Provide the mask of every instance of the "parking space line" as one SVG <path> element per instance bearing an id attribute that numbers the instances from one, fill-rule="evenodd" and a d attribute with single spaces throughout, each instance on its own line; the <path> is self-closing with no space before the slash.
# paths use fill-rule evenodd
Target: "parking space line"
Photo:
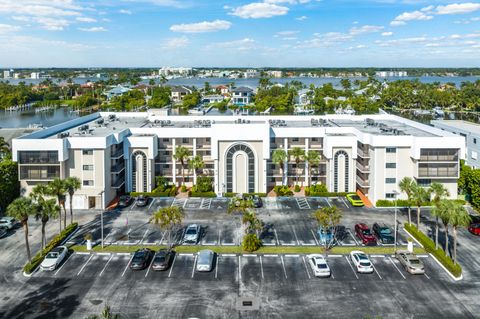
<path id="1" fill-rule="evenodd" d="M 163 232 L 160 242 L 160 245 L 162 243 L 167 232 Z"/>
<path id="2" fill-rule="evenodd" d="M 305 256 L 302 256 L 303 262 L 305 266 L 305 269 L 309 278 L 310 280 L 311 278 L 310 273 L 309 273 L 307 265 L 305 260 Z"/>
<path id="3" fill-rule="evenodd" d="M 130 206 L 130 211 L 134 211 L 133 210 L 136 204 L 137 200 L 135 198 L 135 200 L 131 207 Z"/>
<path id="4" fill-rule="evenodd" d="M 187 203 L 188 199 L 185 199 L 183 205 L 184 210 Z"/>
<path id="5" fill-rule="evenodd" d="M 294 234 L 294 236 L 298 246 L 300 246 L 300 242 L 299 241 L 295 230 L 293 226 L 291 226 L 292 230 Z"/>
<path id="6" fill-rule="evenodd" d="M 287 275 L 284 261 L 283 256 L 284 255 L 280 255 L 281 260 L 284 273 L 286 279 L 288 278 Z"/>
<path id="7" fill-rule="evenodd" d="M 275 240 L 276 238 L 277 245 L 279 245 L 279 242 L 277 233 L 275 228 L 274 227 Z"/>
<path id="8" fill-rule="evenodd" d="M 129 260 L 121 276 L 122 277 L 124 276 L 134 256 L 135 255 L 132 255 Z"/>
<path id="9" fill-rule="evenodd" d="M 80 274 L 84 269 L 93 257 L 94 255 L 92 254 L 81 268 L 77 274 L 78 277 Z"/>
<path id="10" fill-rule="evenodd" d="M 108 265 L 112 259 L 113 258 L 113 254 L 110 254 L 110 257 L 105 265 L 99 275 L 99 277 L 101 277 Z"/>
<path id="11" fill-rule="evenodd" d="M 355 243 L 358 247 L 359 244 L 358 241 L 357 241 L 355 236 L 353 234 L 349 228 L 347 230 L 349 234 L 350 234 L 352 238 L 355 242 Z"/>
<path id="12" fill-rule="evenodd" d="M 69 256 L 65 261 L 59 269 L 58 267 L 58 269 L 54 274 L 55 277 L 58 273 L 65 265 L 71 258 L 71 257 L 73 254 Z"/>
<path id="13" fill-rule="evenodd" d="M 278 257 L 278 254 L 265 254 L 262 256 L 267 257 Z"/>
<path id="14" fill-rule="evenodd" d="M 237 255 L 233 254 L 221 254 L 222 257 L 234 257 Z"/>
<path id="15" fill-rule="evenodd" d="M 215 277 L 217 280 L 218 266 L 219 260 L 219 256 L 217 255 L 216 261 L 215 272 Z"/>
<path id="16" fill-rule="evenodd" d="M 346 255 L 345 258 L 346 259 L 356 278 L 356 279 L 360 279 L 359 278 L 351 263 L 350 262 L 350 261 Z"/>
<path id="17" fill-rule="evenodd" d="M 293 258 L 297 258 L 300 256 L 298 255 L 287 254 L 283 256 L 285 256 L 286 257 Z"/>
<path id="18" fill-rule="evenodd" d="M 240 282 L 242 278 L 241 277 L 241 255 L 239 255 L 238 258 L 239 261 L 238 266 L 238 276 Z"/>
<path id="19" fill-rule="evenodd" d="M 313 231 L 313 230 L 310 229 L 312 235 L 315 241 L 316 245 L 319 245 L 319 243 Z"/>
<path id="20" fill-rule="evenodd" d="M 328 198 L 324 198 L 324 199 L 328 205 L 329 207 L 333 207 L 332 206 Z"/>
<path id="21" fill-rule="evenodd" d="M 145 231 L 141 240 L 140 243 L 141 244 L 144 242 L 145 238 L 149 231 L 148 229 L 146 230 Z"/>
<path id="22" fill-rule="evenodd" d="M 340 197 L 341 200 L 348 209 L 349 207 L 344 198 L 342 197 Z"/>
<path id="23" fill-rule="evenodd" d="M 171 276 L 172 271 L 175 263 L 177 254 L 175 254 L 174 257 L 172 264 L 170 268 L 169 275 L 168 273 L 168 278 L 172 277 Z"/>
<path id="24" fill-rule="evenodd" d="M 264 279 L 264 275 L 263 266 L 262 257 L 261 254 L 259 259 L 260 259 L 261 272 L 261 276 L 263 280 Z"/>
<path id="25" fill-rule="evenodd" d="M 424 274 L 427 279 L 431 279 L 430 278 L 426 273 L 425 271 Z"/>
<path id="26" fill-rule="evenodd" d="M 218 245 L 221 245 L 221 231 L 219 228 L 218 233 Z"/>
<path id="27" fill-rule="evenodd" d="M 153 198 L 152 201 L 148 207 L 148 209 L 149 211 L 151 207 L 156 200 L 156 198 Z"/>
<path id="28" fill-rule="evenodd" d="M 406 279 L 406 278 L 402 272 L 400 270 L 395 264 L 391 257 L 388 257 L 388 258 L 393 265 L 403 278 Z"/>
<path id="29" fill-rule="evenodd" d="M 196 263 L 197 262 L 198 254 L 195 255 L 194 263 L 193 265 L 191 278 L 195 277 L 194 276 Z"/>
<path id="30" fill-rule="evenodd" d="M 147 277 L 152 266 L 154 260 L 153 256 L 149 266 L 148 267 L 147 272 L 146 270 L 145 279 Z"/>
<path id="31" fill-rule="evenodd" d="M 380 279 L 382 280 L 382 278 L 378 271 L 377 270 L 373 263 L 371 263 L 373 268 L 375 272 L 379 278 Z"/>

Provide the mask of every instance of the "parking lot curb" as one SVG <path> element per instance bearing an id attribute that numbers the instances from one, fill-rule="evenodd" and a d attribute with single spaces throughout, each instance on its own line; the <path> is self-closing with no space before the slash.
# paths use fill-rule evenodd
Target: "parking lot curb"
<path id="1" fill-rule="evenodd" d="M 449 270 L 445 268 L 443 264 L 438 261 L 435 256 L 429 253 L 429 256 L 432 257 L 441 268 L 455 281 L 459 281 L 463 279 L 463 274 L 460 275 L 460 277 L 455 277 Z"/>
<path id="2" fill-rule="evenodd" d="M 421 247 L 424 248 L 424 246 L 411 234 L 403 227 L 402 228 L 410 237 L 411 238 Z"/>
<path id="3" fill-rule="evenodd" d="M 24 277 L 25 277 L 29 278 L 33 276 L 33 275 L 37 270 L 36 268 L 32 273 L 28 274 L 24 271 L 22 272 Z"/>

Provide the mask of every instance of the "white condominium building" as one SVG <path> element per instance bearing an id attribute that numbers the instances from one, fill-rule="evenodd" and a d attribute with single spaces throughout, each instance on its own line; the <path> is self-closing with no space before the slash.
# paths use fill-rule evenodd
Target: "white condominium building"
<path id="1" fill-rule="evenodd" d="M 414 178 L 419 184 L 427 186 L 434 181 L 444 183 L 454 198 L 457 193 L 457 181 L 459 173 L 459 159 L 464 157 L 465 145 L 463 137 L 396 116 L 384 114 L 355 116 L 347 115 L 305 116 L 166 116 L 153 111 L 144 113 L 96 113 L 69 121 L 13 140 L 13 159 L 18 162 L 21 186 L 27 195 L 34 185 L 54 179 L 75 176 L 82 180 L 82 188 L 74 195 L 73 208 L 103 208 L 118 195 L 127 192 L 148 192 L 155 188 L 155 176 L 163 176 L 179 186 L 182 181 L 181 164 L 173 158 L 178 145 L 188 148 L 192 156 L 200 156 L 206 165 L 201 172 L 185 168 L 186 185 L 193 185 L 199 173 L 213 177 L 215 192 L 220 196 L 226 192 L 267 192 L 287 178 L 289 186 L 294 184 L 298 176 L 298 183 L 304 185 L 310 181 L 325 184 L 330 192 L 362 192 L 374 203 L 380 199 L 393 199 L 400 180 L 406 176 Z M 282 170 L 272 160 L 272 153 L 277 149 L 288 151 L 298 147 L 305 151 L 314 150 L 320 154 L 320 163 L 311 168 L 302 160 L 298 166 L 293 158 L 286 161 Z"/>

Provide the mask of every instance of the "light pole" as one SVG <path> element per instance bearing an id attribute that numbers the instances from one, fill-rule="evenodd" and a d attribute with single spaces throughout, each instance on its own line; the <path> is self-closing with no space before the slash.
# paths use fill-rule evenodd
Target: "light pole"
<path id="1" fill-rule="evenodd" d="M 99 195 L 101 196 L 101 247 L 103 250 L 104 246 L 104 234 L 103 211 L 104 213 L 103 204 L 103 197 L 104 191 L 102 190 Z"/>
<path id="2" fill-rule="evenodd" d="M 395 209 L 394 218 L 394 252 L 396 252 L 397 242 L 397 196 L 399 193 L 398 191 L 394 190 L 392 193 L 394 194 L 395 202 L 395 206 L 394 211 Z"/>

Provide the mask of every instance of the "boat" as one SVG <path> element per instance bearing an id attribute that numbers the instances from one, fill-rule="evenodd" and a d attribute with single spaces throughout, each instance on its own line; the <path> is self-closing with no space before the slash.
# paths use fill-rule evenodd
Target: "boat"
<path id="1" fill-rule="evenodd" d="M 195 107 L 195 108 L 188 110 L 188 114 L 195 115 L 204 115 L 205 113 L 205 111 L 203 107 Z"/>

